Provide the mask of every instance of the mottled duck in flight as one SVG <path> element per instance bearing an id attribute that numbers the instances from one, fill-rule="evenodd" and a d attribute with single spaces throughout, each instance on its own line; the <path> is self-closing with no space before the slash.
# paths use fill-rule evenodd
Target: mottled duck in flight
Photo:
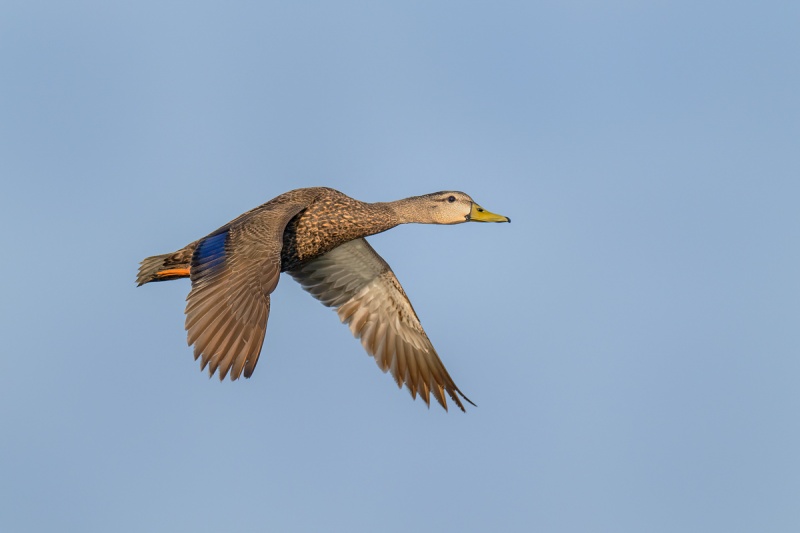
<path id="1" fill-rule="evenodd" d="M 212 233 L 173 253 L 149 257 L 142 261 L 137 278 L 138 284 L 190 277 L 191 290 L 187 298 L 185 327 L 196 358 L 212 375 L 218 371 L 220 379 L 250 377 L 256 367 L 265 334 L 270 308 L 270 294 L 276 286 L 281 272 L 287 272 L 325 306 L 333 307 L 384 372 L 390 371 L 398 386 L 406 385 L 414 399 L 419 394 L 429 406 L 431 393 L 446 410 L 445 391 L 463 412 L 464 408 L 458 396 L 471 403 L 455 384 L 436 353 L 404 291 L 388 264 L 377 254 L 364 238 L 406 223 L 453 224 L 468 222 L 510 222 L 509 218 L 486 211 L 463 192 L 446 191 L 389 202 L 364 203 L 329 188 L 316 187 L 289 191 L 242 215 Z"/>

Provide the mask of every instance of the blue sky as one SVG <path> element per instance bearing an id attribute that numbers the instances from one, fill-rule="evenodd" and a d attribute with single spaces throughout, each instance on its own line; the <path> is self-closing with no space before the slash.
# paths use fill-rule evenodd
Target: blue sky
<path id="1" fill-rule="evenodd" d="M 800 150 L 800 6 L 789 2 L 566 2 L 357 2 L 211 3 L 5 2 L 0 9 L 0 220 L 3 226 L 0 419 L 0 529 L 4 531 L 407 531 L 414 528 L 468 531 L 623 532 L 798 531 L 800 489 L 800 357 Z M 287 189 L 327 185 L 364 201 L 384 201 L 446 189 L 465 190 L 487 209 L 512 217 L 511 225 L 402 226 L 370 240 L 404 285 L 431 339 L 460 388 L 479 405 L 465 413 L 424 407 L 382 374 L 332 313 L 284 276 L 275 293 L 262 359 L 252 380 L 220 383 L 200 372 L 185 342 L 183 311 L 188 281 L 134 287 L 135 268 L 144 256 L 173 251 Z"/>

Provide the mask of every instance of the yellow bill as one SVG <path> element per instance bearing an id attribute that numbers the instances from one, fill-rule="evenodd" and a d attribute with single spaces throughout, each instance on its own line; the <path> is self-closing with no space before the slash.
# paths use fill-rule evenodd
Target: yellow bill
<path id="1" fill-rule="evenodd" d="M 473 201 L 470 214 L 467 221 L 482 222 L 510 222 L 510 218 L 490 212 L 484 209 Z"/>

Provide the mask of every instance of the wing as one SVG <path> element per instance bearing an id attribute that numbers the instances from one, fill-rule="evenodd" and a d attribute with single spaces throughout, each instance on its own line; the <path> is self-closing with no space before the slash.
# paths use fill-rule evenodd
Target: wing
<path id="1" fill-rule="evenodd" d="M 239 378 L 242 373 L 248 379 L 255 369 L 264 339 L 270 307 L 270 294 L 278 283 L 281 267 L 282 235 L 287 223 L 304 208 L 305 204 L 290 203 L 272 206 L 244 219 L 240 218 L 199 241 L 192 256 L 191 269 L 192 288 L 187 298 L 185 326 L 189 345 L 194 345 L 194 357 L 201 360 L 201 368 L 208 366 L 210 376 L 219 370 L 220 381 L 230 372 L 231 381 Z"/>
<path id="2" fill-rule="evenodd" d="M 305 289 L 325 305 L 336 309 L 342 322 L 348 324 L 351 330 L 385 373 L 389 370 L 400 388 L 404 382 L 414 399 L 418 393 L 430 406 L 430 392 L 447 411 L 444 390 L 463 412 L 465 410 L 458 396 L 473 404 L 457 387 L 437 355 L 400 283 L 388 265 L 364 239 L 356 239 L 342 245 L 294 270 L 289 272 Z"/>

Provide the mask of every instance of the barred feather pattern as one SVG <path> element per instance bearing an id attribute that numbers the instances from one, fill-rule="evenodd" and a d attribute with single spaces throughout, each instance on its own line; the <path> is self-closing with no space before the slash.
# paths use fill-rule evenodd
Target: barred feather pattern
<path id="1" fill-rule="evenodd" d="M 364 348 L 374 359 L 383 372 L 390 372 L 399 387 L 405 384 L 414 399 L 418 394 L 429 406 L 431 393 L 441 406 L 447 409 L 446 393 L 463 412 L 464 407 L 459 397 L 472 403 L 457 387 L 435 351 L 402 287 L 389 266 L 362 237 L 344 244 L 288 273 L 307 291 L 325 305 L 336 309 L 340 320 L 348 326 L 355 337 L 360 338 Z"/>

